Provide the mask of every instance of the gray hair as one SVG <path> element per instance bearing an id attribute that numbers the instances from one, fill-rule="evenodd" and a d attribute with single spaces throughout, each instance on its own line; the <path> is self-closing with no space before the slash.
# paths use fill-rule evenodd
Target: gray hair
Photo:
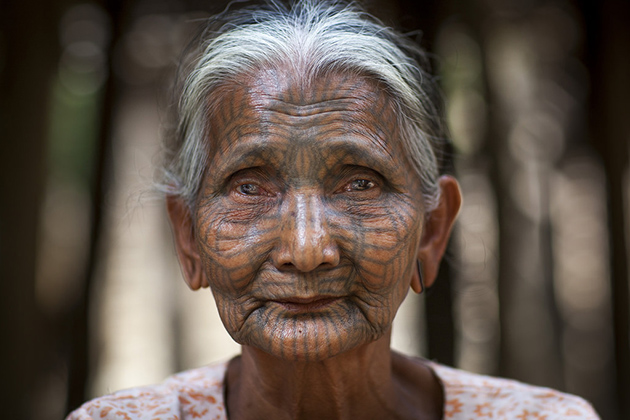
<path id="1" fill-rule="evenodd" d="M 172 118 L 174 122 L 165 139 L 166 153 L 163 165 L 162 188 L 166 194 L 180 197 L 190 206 L 194 206 L 209 159 L 208 120 L 213 104 L 213 94 L 218 87 L 256 69 L 271 68 L 282 64 L 303 63 L 308 70 L 304 77 L 315 77 L 321 69 L 351 71 L 384 84 L 392 100 L 399 119 L 403 148 L 421 181 L 425 210 L 431 211 L 438 202 L 440 190 L 438 185 L 441 151 L 447 135 L 442 116 L 440 94 L 432 77 L 426 69 L 428 61 L 425 53 L 414 43 L 352 4 L 348 5 L 337 1 L 297 0 L 290 7 L 273 0 L 269 0 L 267 5 L 227 12 L 214 19 L 202 35 L 187 67 L 183 69 Z"/>

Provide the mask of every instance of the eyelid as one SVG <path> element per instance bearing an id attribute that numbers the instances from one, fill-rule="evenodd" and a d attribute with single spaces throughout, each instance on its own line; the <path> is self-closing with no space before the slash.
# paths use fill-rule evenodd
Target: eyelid
<path id="1" fill-rule="evenodd" d="M 372 176 L 376 176 L 382 178 L 383 176 L 376 170 L 367 166 L 347 164 L 343 166 L 340 172 L 340 176 L 346 176 L 355 175 L 359 176 L 363 174 L 367 177 Z"/>
<path id="2" fill-rule="evenodd" d="M 376 170 L 367 167 L 355 165 L 346 165 L 338 174 L 336 177 L 336 182 L 338 186 L 335 190 L 343 189 L 352 182 L 363 179 L 374 183 L 376 187 L 384 187 L 389 184 L 386 178 Z"/>
<path id="3" fill-rule="evenodd" d="M 235 191 L 241 186 L 247 184 L 252 184 L 256 186 L 261 190 L 261 194 L 257 195 L 265 195 L 272 196 L 275 194 L 270 190 L 270 186 L 276 185 L 277 183 L 269 173 L 261 167 L 254 167 L 252 168 L 245 168 L 237 171 L 228 177 L 224 184 L 225 186 L 225 191 L 228 193 Z M 243 195 L 240 191 L 239 194 Z"/>
<path id="4" fill-rule="evenodd" d="M 270 177 L 263 171 L 261 167 L 251 167 L 247 168 L 241 169 L 231 174 L 227 178 L 226 176 L 225 185 L 230 185 L 236 183 L 246 183 L 246 180 L 259 184 L 261 179 L 264 181 L 268 181 Z"/>

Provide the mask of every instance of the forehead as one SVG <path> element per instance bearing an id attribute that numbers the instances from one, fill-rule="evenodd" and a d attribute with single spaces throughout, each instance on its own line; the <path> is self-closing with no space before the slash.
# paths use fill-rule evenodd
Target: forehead
<path id="1" fill-rule="evenodd" d="M 329 72 L 317 77 L 306 77 L 294 70 L 280 69 L 264 69 L 243 76 L 224 85 L 215 92 L 213 110 L 210 117 L 210 138 L 213 157 L 221 156 L 243 143 L 264 143 L 270 146 L 281 142 L 306 143 L 313 147 L 335 146 L 345 142 L 356 143 L 368 143 L 370 147 L 397 160 L 404 155 L 399 136 L 397 117 L 391 100 L 382 84 L 362 76 L 345 72 Z"/>

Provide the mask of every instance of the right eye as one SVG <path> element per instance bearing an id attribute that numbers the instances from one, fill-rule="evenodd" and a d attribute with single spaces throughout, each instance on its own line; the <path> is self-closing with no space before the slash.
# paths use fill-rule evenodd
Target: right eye
<path id="1" fill-rule="evenodd" d="M 237 188 L 236 188 L 238 192 L 244 195 L 259 195 L 261 194 L 263 190 L 258 185 L 250 183 L 245 183 L 237 186 Z"/>

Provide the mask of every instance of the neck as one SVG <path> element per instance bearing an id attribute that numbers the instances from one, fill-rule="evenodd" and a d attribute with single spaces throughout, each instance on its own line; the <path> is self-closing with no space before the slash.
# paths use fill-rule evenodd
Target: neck
<path id="1" fill-rule="evenodd" d="M 406 419 L 430 418 L 429 412 L 435 411 L 431 400 L 435 399 L 435 390 L 421 389 L 437 383 L 429 371 L 390 351 L 389 344 L 389 334 L 376 341 L 331 358 L 317 362 L 300 362 L 283 360 L 252 347 L 244 346 L 241 357 L 230 362 L 227 376 L 227 406 L 230 420 L 273 418 L 278 419 L 380 419 L 387 418 Z M 437 410 L 440 411 L 440 401 L 437 401 Z"/>

